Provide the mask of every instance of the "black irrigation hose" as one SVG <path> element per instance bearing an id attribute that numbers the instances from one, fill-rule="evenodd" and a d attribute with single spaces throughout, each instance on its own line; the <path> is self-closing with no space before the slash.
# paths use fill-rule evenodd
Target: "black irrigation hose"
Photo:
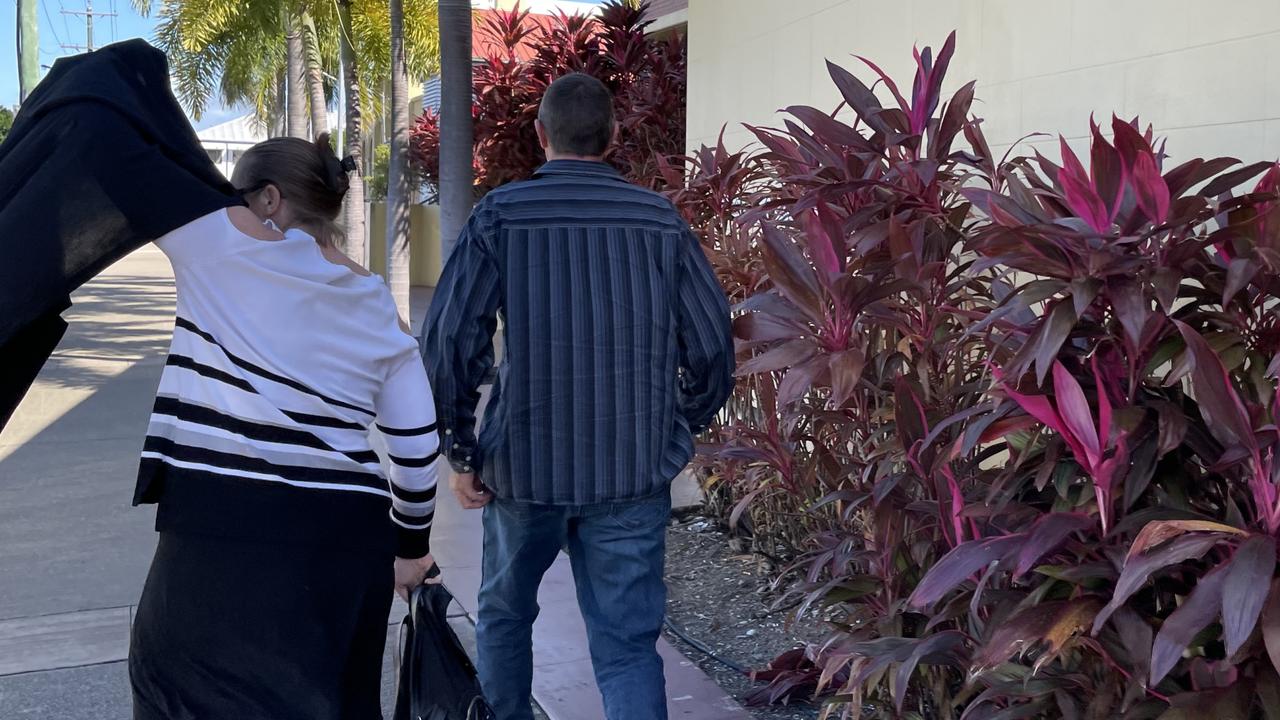
<path id="1" fill-rule="evenodd" d="M 669 631 L 687 644 L 719 663 L 745 676 L 749 676 L 751 671 L 732 661 L 719 656 L 707 645 L 692 637 L 685 631 L 674 624 L 670 619 L 666 618 L 663 623 Z"/>

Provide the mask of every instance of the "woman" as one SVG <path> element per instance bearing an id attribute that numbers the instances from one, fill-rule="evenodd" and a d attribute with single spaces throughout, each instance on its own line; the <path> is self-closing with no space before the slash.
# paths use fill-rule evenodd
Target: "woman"
<path id="1" fill-rule="evenodd" d="M 385 285 L 336 250 L 337 226 L 348 172 L 323 136 L 314 144 L 291 138 L 271 139 L 246 151 L 232 179 L 248 204 L 203 216 L 156 241 L 173 265 L 178 295 L 175 333 L 142 454 L 135 503 L 157 503 L 158 547 L 133 626 L 130 661 L 136 719 L 370 720 L 380 717 L 380 677 L 393 584 L 402 594 L 422 581 L 431 564 L 428 539 L 434 506 L 437 441 L 433 401 L 414 339 L 406 331 Z M 389 486 L 368 436 L 375 423 L 384 439 L 390 464 Z"/>

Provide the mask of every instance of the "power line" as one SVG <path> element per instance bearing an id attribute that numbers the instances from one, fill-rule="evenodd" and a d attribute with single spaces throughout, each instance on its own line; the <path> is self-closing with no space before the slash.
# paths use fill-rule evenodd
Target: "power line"
<path id="1" fill-rule="evenodd" d="M 82 46 L 70 44 L 64 45 L 64 49 L 92 51 L 95 49 L 94 34 L 94 18 L 99 17 L 115 17 L 116 13 L 110 12 L 93 11 L 92 0 L 85 0 L 85 11 L 74 11 L 62 10 L 63 15 L 83 16 L 85 20 L 86 44 Z"/>
<path id="2" fill-rule="evenodd" d="M 62 41 L 57 32 L 50 13 L 48 9 L 46 0 L 41 0 L 41 6 L 45 16 L 46 21 L 53 34 L 55 39 L 60 47 L 63 45 Z"/>

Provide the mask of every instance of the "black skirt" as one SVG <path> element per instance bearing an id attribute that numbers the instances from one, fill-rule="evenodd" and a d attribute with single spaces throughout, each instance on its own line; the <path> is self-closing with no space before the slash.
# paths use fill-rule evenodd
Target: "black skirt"
<path id="1" fill-rule="evenodd" d="M 136 720 L 380 720 L 381 668 L 394 582 L 393 555 L 364 550 L 348 550 L 162 532 L 133 626 L 129 664 Z"/>

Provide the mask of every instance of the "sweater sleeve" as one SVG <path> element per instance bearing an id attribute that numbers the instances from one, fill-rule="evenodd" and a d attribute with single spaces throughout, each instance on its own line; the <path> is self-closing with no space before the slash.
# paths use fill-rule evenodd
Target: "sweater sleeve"
<path id="1" fill-rule="evenodd" d="M 393 366 L 376 401 L 376 426 L 385 439 L 390 465 L 389 479 L 392 498 L 391 517 L 398 530 L 398 556 L 404 558 L 418 558 L 430 553 L 429 537 L 435 508 L 437 479 L 436 460 L 440 454 L 434 402 L 424 367 L 415 353 L 405 353 Z"/>

